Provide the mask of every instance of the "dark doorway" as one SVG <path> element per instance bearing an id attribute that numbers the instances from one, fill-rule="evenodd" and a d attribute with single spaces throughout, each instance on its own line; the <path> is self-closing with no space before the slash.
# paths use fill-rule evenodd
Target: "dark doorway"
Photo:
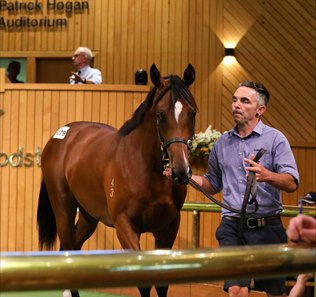
<path id="1" fill-rule="evenodd" d="M 36 83 L 69 83 L 69 78 L 71 71 L 75 71 L 74 70 L 72 62 L 71 57 L 67 57 L 63 58 L 36 58 Z"/>

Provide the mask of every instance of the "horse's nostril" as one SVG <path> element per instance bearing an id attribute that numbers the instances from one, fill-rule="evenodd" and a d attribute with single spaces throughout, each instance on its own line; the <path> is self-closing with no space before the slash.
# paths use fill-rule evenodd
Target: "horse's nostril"
<path id="1" fill-rule="evenodd" d="M 192 175 L 192 172 L 191 167 L 188 172 L 183 172 L 185 171 L 178 172 L 174 167 L 172 170 L 172 179 L 176 182 L 182 185 L 187 184 L 188 184 L 190 179 Z"/>
<path id="2" fill-rule="evenodd" d="M 188 179 L 191 179 L 192 175 L 192 171 L 190 166 L 189 170 L 188 175 L 187 173 Z"/>

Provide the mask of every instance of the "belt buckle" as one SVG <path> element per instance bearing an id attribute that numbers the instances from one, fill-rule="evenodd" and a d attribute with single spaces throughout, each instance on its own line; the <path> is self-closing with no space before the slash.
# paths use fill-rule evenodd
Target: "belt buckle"
<path id="1" fill-rule="evenodd" d="M 247 228 L 252 229 L 257 228 L 257 219 L 255 218 L 249 218 L 246 220 L 246 224 Z M 251 222 L 255 222 L 254 223 L 252 226 Z"/>

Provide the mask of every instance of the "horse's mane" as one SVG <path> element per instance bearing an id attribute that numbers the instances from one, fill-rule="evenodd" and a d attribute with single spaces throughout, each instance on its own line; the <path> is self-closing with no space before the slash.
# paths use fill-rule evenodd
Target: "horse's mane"
<path id="1" fill-rule="evenodd" d="M 168 86 L 160 93 L 158 99 L 157 97 L 156 104 L 170 89 L 172 92 L 170 103 L 170 108 L 173 108 L 178 97 L 182 98 L 190 104 L 195 111 L 197 106 L 195 101 L 191 93 L 181 78 L 174 75 L 168 77 L 164 77 L 164 79 L 168 79 L 170 82 Z M 133 114 L 131 119 L 127 120 L 123 125 L 118 131 L 118 133 L 121 137 L 127 135 L 143 122 L 146 112 L 152 107 L 157 89 L 155 86 L 148 94 L 145 101 L 137 108 Z"/>
<path id="2" fill-rule="evenodd" d="M 137 127 L 144 119 L 146 112 L 149 110 L 153 103 L 154 96 L 156 92 L 157 88 L 155 86 L 148 94 L 145 101 L 135 110 L 131 119 L 127 120 L 119 130 L 118 133 L 119 135 L 123 136 L 127 135 Z"/>

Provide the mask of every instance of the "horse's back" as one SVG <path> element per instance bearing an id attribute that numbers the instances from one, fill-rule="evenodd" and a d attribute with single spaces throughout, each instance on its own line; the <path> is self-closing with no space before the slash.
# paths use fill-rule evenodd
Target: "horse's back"
<path id="1" fill-rule="evenodd" d="M 86 156 L 92 144 L 100 141 L 110 135 L 115 135 L 117 130 L 111 126 L 100 123 L 92 122 L 81 122 L 73 122 L 62 127 L 50 138 L 43 151 L 41 161 L 44 178 L 50 175 L 58 175 L 63 178 L 66 173 L 66 169 L 71 167 L 85 157 L 89 159 L 93 157 Z"/>
<path id="2" fill-rule="evenodd" d="M 59 151 L 59 153 L 64 150 L 65 150 L 75 142 L 82 143 L 86 142 L 87 144 L 91 140 L 96 137 L 96 135 L 101 133 L 105 136 L 111 133 L 115 133 L 116 129 L 115 128 L 105 124 L 94 122 L 82 122 L 73 122 L 66 125 L 60 128 L 50 139 L 43 150 L 43 154 L 42 158 L 45 160 L 50 154 L 54 154 L 56 157 L 56 152 Z"/>

